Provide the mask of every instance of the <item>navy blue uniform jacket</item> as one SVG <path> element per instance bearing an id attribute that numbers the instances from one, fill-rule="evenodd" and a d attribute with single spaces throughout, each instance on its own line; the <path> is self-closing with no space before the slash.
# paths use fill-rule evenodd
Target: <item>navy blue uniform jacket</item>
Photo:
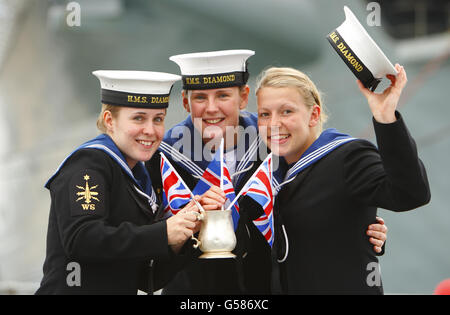
<path id="1" fill-rule="evenodd" d="M 363 140 L 350 141 L 335 150 L 308 168 L 299 173 L 293 181 L 283 186 L 276 198 L 275 210 L 275 220 L 279 232 L 283 223 L 285 227 L 289 248 L 288 255 L 284 262 L 278 263 L 273 259 L 274 269 L 280 276 L 274 280 L 274 292 L 292 294 L 382 294 L 383 290 L 380 275 L 376 273 L 378 260 L 366 233 L 367 226 L 374 222 L 378 207 L 394 211 L 407 211 L 428 203 L 430 199 L 430 191 L 425 169 L 418 157 L 416 146 L 405 125 L 401 115 L 397 113 L 398 120 L 391 124 L 381 124 L 374 121 L 378 149 L 370 142 Z M 281 233 L 277 233 L 275 248 L 282 249 L 277 258 L 282 259 L 286 252 L 286 238 Z"/>

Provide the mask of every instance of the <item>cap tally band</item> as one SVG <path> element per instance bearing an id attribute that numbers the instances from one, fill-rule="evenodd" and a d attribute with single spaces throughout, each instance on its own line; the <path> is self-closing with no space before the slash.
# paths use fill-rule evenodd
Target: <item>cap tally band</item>
<path id="1" fill-rule="evenodd" d="M 245 85 L 248 81 L 249 75 L 248 71 L 244 72 L 237 71 L 237 72 L 222 73 L 218 74 L 198 75 L 182 75 L 183 89 L 188 90 L 193 90 L 212 89 L 229 87 Z"/>
<path id="2" fill-rule="evenodd" d="M 357 78 L 362 82 L 365 87 L 371 89 L 373 92 L 381 81 L 381 80 L 374 77 L 372 73 L 355 54 L 339 33 L 337 30 L 335 30 L 327 36 L 327 39 L 331 45 L 338 54 L 347 65 Z"/>
<path id="3" fill-rule="evenodd" d="M 155 109 L 163 109 L 169 107 L 169 94 L 155 95 L 157 94 L 141 94 L 124 92 L 102 89 L 101 92 L 102 103 L 112 105 L 128 107 L 144 108 Z"/>

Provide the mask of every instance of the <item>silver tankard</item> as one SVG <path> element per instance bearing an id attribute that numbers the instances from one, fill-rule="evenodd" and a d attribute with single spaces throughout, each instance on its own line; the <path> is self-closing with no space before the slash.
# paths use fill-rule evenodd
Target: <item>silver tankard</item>
<path id="1" fill-rule="evenodd" d="M 236 245 L 236 237 L 234 231 L 233 222 L 231 214 L 231 210 L 213 210 L 202 212 L 201 218 L 203 222 L 198 239 L 192 237 L 196 242 L 194 248 L 200 247 L 200 250 L 204 253 L 199 258 L 234 258 L 236 257 L 232 252 Z"/>

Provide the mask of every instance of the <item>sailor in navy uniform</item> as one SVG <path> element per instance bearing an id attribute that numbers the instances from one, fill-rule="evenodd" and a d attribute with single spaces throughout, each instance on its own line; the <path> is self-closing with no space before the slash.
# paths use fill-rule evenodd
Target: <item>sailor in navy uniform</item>
<path id="1" fill-rule="evenodd" d="M 373 122 L 378 144 L 378 149 L 369 141 L 353 138 L 334 129 L 327 129 L 322 132 L 322 106 L 318 90 L 309 78 L 299 71 L 291 68 L 270 68 L 263 73 L 257 88 L 259 125 L 268 128 L 266 141 L 274 153 L 284 158 L 286 165 L 275 174 L 277 191 L 274 211 L 275 215 L 276 233 L 273 251 L 273 293 L 294 294 L 382 294 L 383 290 L 378 259 L 368 244 L 365 229 L 375 218 L 378 206 L 393 211 L 406 211 L 422 206 L 430 201 L 430 191 L 425 169 L 417 154 L 417 148 L 400 114 L 395 111 L 401 92 L 406 82 L 406 74 L 403 68 L 397 64 L 398 77 L 388 76 L 392 85 L 381 94 L 375 94 L 358 82 L 360 90 L 368 99 L 373 115 Z M 337 246 L 330 233 L 337 226 L 341 227 L 339 236 L 344 246 Z"/>
<path id="2" fill-rule="evenodd" d="M 242 187 L 258 167 L 265 155 L 257 154 L 259 149 L 263 153 L 261 146 L 265 148 L 257 134 L 257 116 L 243 110 L 247 104 L 249 90 L 246 84 L 248 79 L 247 59 L 255 53 L 249 50 L 231 50 L 225 51 L 198 53 L 173 56 L 169 58 L 180 66 L 183 80 L 183 99 L 185 108 L 192 115 L 169 130 L 166 134 L 160 148 L 192 191 L 211 160 L 213 153 L 205 150 L 206 141 L 204 132 L 206 127 L 221 128 L 225 134 L 225 127 L 239 127 L 247 132 L 239 134 L 233 143 L 225 143 L 225 160 L 232 177 L 236 195 Z M 236 232 L 238 243 L 234 252 L 237 256 L 236 260 L 232 259 L 198 259 L 201 253 L 198 249 L 193 254 L 193 261 L 184 269 L 163 289 L 163 294 L 232 294 L 253 293 L 266 294 L 270 293 L 270 248 L 262 235 L 251 222 L 262 215 L 262 209 L 257 205 L 253 205 L 251 200 L 240 200 L 240 219 Z M 148 163 L 151 177 L 156 178 L 152 173 L 159 161 L 153 159 Z M 195 112 L 201 107 L 200 103 L 207 106 L 202 113 Z M 156 186 L 162 186 L 154 180 Z M 201 121 L 201 126 L 196 124 Z"/>
<path id="3" fill-rule="evenodd" d="M 160 203 L 143 162 L 151 158 L 158 146 L 164 133 L 164 119 L 168 105 L 171 86 L 181 77 L 164 73 L 128 71 L 97 71 L 93 73 L 101 82 L 103 107 L 98 124 L 104 133 L 80 146 L 67 157 L 46 184 L 51 196 L 51 204 L 47 240 L 47 251 L 42 282 L 36 294 L 137 294 L 138 290 L 150 292 L 163 286 L 182 264 L 182 258 L 176 254 L 198 225 L 194 214 L 188 212 L 196 210 L 192 203 L 177 215 L 168 220 L 160 220 Z"/>
<path id="4" fill-rule="evenodd" d="M 208 128 L 220 128 L 227 141 L 230 137 L 226 127 L 237 128 L 247 131 L 237 135 L 234 143 L 226 143 L 225 161 L 231 174 L 236 194 L 240 191 L 267 155 L 267 149 L 257 133 L 257 115 L 244 110 L 248 102 L 249 88 L 246 84 L 249 76 L 246 60 L 255 53 L 249 50 L 229 50 L 178 55 L 169 58 L 180 66 L 183 82 L 183 104 L 190 116 L 169 130 L 166 134 L 160 148 L 192 191 L 195 187 L 211 159 L 205 147 L 209 140 L 206 134 Z M 244 197 L 239 200 L 240 218 L 236 231 L 237 245 L 235 250 L 236 260 L 228 259 L 197 259 L 201 252 L 197 250 L 191 263 L 176 276 L 163 290 L 163 294 L 271 294 L 271 266 L 270 247 L 262 234 L 252 222 L 263 214 L 262 208 L 250 198 Z M 153 158 L 148 164 L 151 177 L 156 187 L 161 187 L 152 171 L 159 163 Z"/>

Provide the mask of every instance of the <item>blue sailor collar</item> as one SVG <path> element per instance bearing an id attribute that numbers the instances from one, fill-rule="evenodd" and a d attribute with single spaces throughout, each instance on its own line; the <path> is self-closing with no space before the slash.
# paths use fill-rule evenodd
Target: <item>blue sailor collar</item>
<path id="1" fill-rule="evenodd" d="M 160 146 L 159 150 L 169 157 L 178 165 L 182 167 L 195 177 L 199 178 L 207 168 L 213 156 L 204 156 L 204 146 L 200 133 L 196 129 L 193 124 L 191 116 L 188 116 L 184 121 L 170 129 L 166 134 L 163 141 Z M 240 137 L 237 152 L 237 160 L 235 173 L 230 175 L 237 184 L 244 173 L 253 166 L 255 159 L 261 140 L 258 135 L 257 122 L 257 115 L 246 111 L 241 111 L 239 119 L 239 125 L 249 132 L 245 133 L 244 137 Z"/>
<path id="2" fill-rule="evenodd" d="M 106 134 L 102 134 L 86 142 L 77 148 L 70 154 L 67 156 L 58 168 L 54 175 L 53 174 L 44 186 L 49 190 L 50 183 L 57 175 L 66 162 L 73 154 L 79 150 L 89 148 L 101 150 L 108 154 L 122 169 L 133 182 L 136 190 L 142 196 L 146 197 L 154 212 L 158 208 L 156 195 L 153 189 L 149 174 L 143 162 L 138 162 L 134 168 L 130 169 L 122 153 L 110 137 Z"/>
<path id="3" fill-rule="evenodd" d="M 289 165 L 285 162 L 284 158 L 280 159 L 280 166 L 274 174 L 274 193 L 278 193 L 283 185 L 287 184 L 296 178 L 297 175 L 303 170 L 314 164 L 337 148 L 346 143 L 357 139 L 345 134 L 338 132 L 334 127 L 323 131 L 319 137 L 302 155 L 296 163 Z"/>

